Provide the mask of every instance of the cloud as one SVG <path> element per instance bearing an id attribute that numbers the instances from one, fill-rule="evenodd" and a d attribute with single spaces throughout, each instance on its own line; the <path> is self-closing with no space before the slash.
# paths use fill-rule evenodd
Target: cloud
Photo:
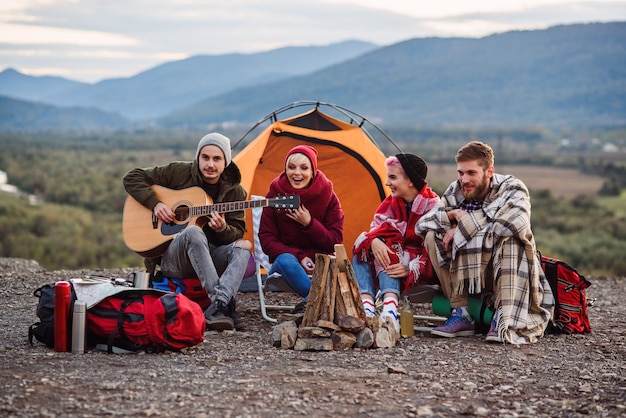
<path id="1" fill-rule="evenodd" d="M 484 1 L 445 0 L 431 3 L 391 0 L 262 0 L 11 0 L 0 5 L 0 68 L 13 67 L 30 74 L 44 74 L 54 68 L 54 74 L 85 81 L 94 81 L 108 77 L 130 76 L 164 62 L 201 54 L 250 53 L 264 51 L 286 46 L 321 45 L 355 39 L 386 45 L 417 37 L 438 36 L 478 37 L 514 29 L 534 29 L 562 23 L 615 20 L 620 16 L 626 21 L 626 0 L 598 2 L 568 2 L 564 0 Z"/>

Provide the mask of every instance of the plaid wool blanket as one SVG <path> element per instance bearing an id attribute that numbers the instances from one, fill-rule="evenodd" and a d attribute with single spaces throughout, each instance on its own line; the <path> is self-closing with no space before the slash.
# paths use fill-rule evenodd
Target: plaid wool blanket
<path id="1" fill-rule="evenodd" d="M 421 218 L 416 227 L 416 233 L 424 235 L 430 230 L 434 231 L 438 250 L 437 257 L 440 266 L 449 266 L 454 294 L 460 294 L 466 285 L 469 293 L 480 293 L 485 286 L 485 278 L 481 274 L 488 263 L 492 263 L 494 277 L 488 279 L 494 281 L 494 306 L 499 317 L 500 334 L 506 341 L 517 344 L 535 342 L 543 333 L 551 316 L 554 299 L 540 264 L 530 224 L 530 213 L 531 209 L 529 193 L 523 182 L 512 176 L 494 174 L 489 192 L 485 198 L 482 209 L 473 211 L 461 219 L 456 229 L 451 250 L 447 251 L 442 243 L 445 232 L 452 227 L 446 212 L 459 207 L 464 198 L 458 181 L 451 184 L 445 192 L 436 208 Z"/>

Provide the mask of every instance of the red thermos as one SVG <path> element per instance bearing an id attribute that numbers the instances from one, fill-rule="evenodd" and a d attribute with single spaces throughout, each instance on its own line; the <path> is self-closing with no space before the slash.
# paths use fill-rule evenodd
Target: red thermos
<path id="1" fill-rule="evenodd" d="M 54 349 L 58 352 L 69 352 L 69 343 L 68 327 L 70 316 L 70 283 L 66 281 L 59 281 L 55 283 L 54 296 Z"/>

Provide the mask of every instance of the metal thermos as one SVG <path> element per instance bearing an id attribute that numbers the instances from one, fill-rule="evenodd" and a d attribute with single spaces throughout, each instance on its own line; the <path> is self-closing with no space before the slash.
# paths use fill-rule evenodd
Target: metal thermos
<path id="1" fill-rule="evenodd" d="M 85 350 L 85 339 L 86 301 L 75 300 L 74 305 L 72 324 L 72 354 L 83 354 Z"/>

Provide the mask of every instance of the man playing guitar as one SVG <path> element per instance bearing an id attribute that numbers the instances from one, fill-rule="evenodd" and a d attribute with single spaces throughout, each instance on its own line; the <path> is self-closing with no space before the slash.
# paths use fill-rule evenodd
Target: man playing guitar
<path id="1" fill-rule="evenodd" d="M 242 239 L 245 229 L 245 210 L 232 210 L 222 214 L 217 211 L 210 211 L 202 217 L 202 223 L 184 225 L 178 230 L 153 252 L 138 253 L 147 256 L 159 255 L 162 249 L 161 270 L 166 277 L 177 278 L 196 277 L 200 279 L 212 302 L 205 312 L 208 330 L 233 330 L 240 322 L 235 310 L 235 296 L 243 279 L 251 254 L 252 243 Z M 241 184 L 241 173 L 236 164 L 231 161 L 230 139 L 218 133 L 209 133 L 199 140 L 194 162 L 172 162 L 166 165 L 150 168 L 136 168 L 129 171 L 123 178 L 124 188 L 136 202 L 152 211 L 152 221 L 155 231 L 160 223 L 162 232 L 176 226 L 180 215 L 163 201 L 157 192 L 159 186 L 175 190 L 200 187 L 214 203 L 244 201 L 248 194 Z"/>

